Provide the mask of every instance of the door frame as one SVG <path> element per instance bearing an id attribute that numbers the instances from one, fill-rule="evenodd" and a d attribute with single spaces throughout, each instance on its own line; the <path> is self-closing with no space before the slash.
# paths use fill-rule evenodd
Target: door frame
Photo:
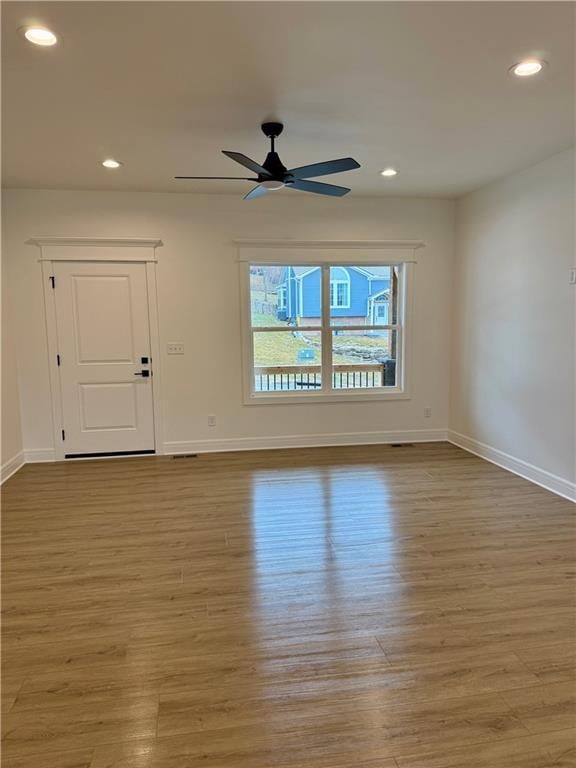
<path id="1" fill-rule="evenodd" d="M 90 262 L 141 263 L 145 264 L 151 351 L 153 363 L 152 390 L 155 455 L 163 454 L 163 433 L 161 399 L 161 363 L 156 271 L 157 259 L 156 249 L 162 246 L 163 242 L 156 238 L 115 238 L 59 237 L 38 237 L 29 239 L 26 243 L 39 247 L 44 299 L 45 318 L 53 434 L 54 456 L 56 461 L 64 460 L 66 450 L 62 439 L 63 419 L 60 378 L 57 362 L 58 342 L 55 292 L 52 287 L 53 262 Z"/>

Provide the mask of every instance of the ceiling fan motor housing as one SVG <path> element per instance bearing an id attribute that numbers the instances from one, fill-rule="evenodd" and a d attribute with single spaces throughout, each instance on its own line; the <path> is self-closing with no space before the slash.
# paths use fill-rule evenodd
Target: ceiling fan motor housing
<path id="1" fill-rule="evenodd" d="M 282 123 L 274 122 L 266 122 L 261 125 L 262 132 L 269 138 L 277 138 L 282 132 L 284 127 Z"/>
<path id="2" fill-rule="evenodd" d="M 285 181 L 287 174 L 287 170 L 281 161 L 278 154 L 274 151 L 270 151 L 262 165 L 274 179 Z M 264 176 L 259 175 L 259 180 L 265 180 Z"/>

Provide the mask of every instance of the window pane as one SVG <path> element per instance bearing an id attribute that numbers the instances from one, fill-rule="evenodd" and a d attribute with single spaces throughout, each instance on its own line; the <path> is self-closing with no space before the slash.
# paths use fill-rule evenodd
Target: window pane
<path id="1" fill-rule="evenodd" d="M 371 388 L 396 385 L 396 331 L 390 331 L 365 329 L 361 331 L 333 330 L 332 361 L 333 365 L 332 376 L 332 385 L 334 389 Z"/>
<path id="2" fill-rule="evenodd" d="M 321 335 L 319 331 L 285 331 L 253 332 L 254 366 L 254 392 L 263 392 L 279 390 L 289 391 L 316 390 L 321 389 Z"/>
<path id="3" fill-rule="evenodd" d="M 399 307 L 400 285 L 401 270 L 404 268 L 400 265 L 396 265 L 390 268 L 390 277 L 391 281 L 389 301 L 390 305 L 389 314 L 389 324 L 399 324 Z"/>
<path id="4" fill-rule="evenodd" d="M 389 266 L 331 266 L 330 271 L 330 311 L 332 325 L 357 325 L 392 324 L 391 293 L 391 286 L 396 287 L 398 282 L 393 280 L 393 268 Z"/>
<path id="5" fill-rule="evenodd" d="M 319 326 L 321 321 L 321 267 L 301 266 L 279 266 L 250 265 L 250 286 L 251 322 L 253 327 L 264 326 L 300 326 L 304 325 Z"/>

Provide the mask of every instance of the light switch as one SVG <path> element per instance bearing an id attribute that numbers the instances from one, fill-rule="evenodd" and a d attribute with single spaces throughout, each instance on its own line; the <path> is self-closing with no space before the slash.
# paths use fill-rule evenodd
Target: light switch
<path id="1" fill-rule="evenodd" d="M 184 355 L 184 344 L 180 342 L 171 342 L 167 344 L 167 353 L 170 355 Z"/>

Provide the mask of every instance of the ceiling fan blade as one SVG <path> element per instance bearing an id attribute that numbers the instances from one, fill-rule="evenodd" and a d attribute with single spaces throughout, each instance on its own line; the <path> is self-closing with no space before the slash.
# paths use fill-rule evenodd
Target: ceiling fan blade
<path id="1" fill-rule="evenodd" d="M 301 179 L 326 175 L 357 169 L 361 166 L 357 161 L 349 157 L 309 165 L 289 170 L 288 173 L 297 179 Z"/>
<path id="2" fill-rule="evenodd" d="M 343 196 L 351 191 L 349 188 L 318 182 L 303 180 L 298 180 L 294 182 L 285 184 L 287 189 L 294 189 L 329 196 Z"/>
<path id="3" fill-rule="evenodd" d="M 259 184 L 246 194 L 243 199 L 248 200 L 258 198 L 263 196 L 268 193 L 269 190 L 265 187 Z"/>
<path id="4" fill-rule="evenodd" d="M 214 179 L 227 180 L 239 180 L 258 181 L 258 178 L 238 177 L 225 177 L 217 176 L 219 177 L 207 176 L 176 176 L 175 179 L 193 179 L 198 180 L 207 179 L 216 180 Z"/>
<path id="5" fill-rule="evenodd" d="M 223 154 L 257 174 L 271 179 L 271 174 L 262 166 L 246 156 L 240 153 L 222 150 Z"/>

